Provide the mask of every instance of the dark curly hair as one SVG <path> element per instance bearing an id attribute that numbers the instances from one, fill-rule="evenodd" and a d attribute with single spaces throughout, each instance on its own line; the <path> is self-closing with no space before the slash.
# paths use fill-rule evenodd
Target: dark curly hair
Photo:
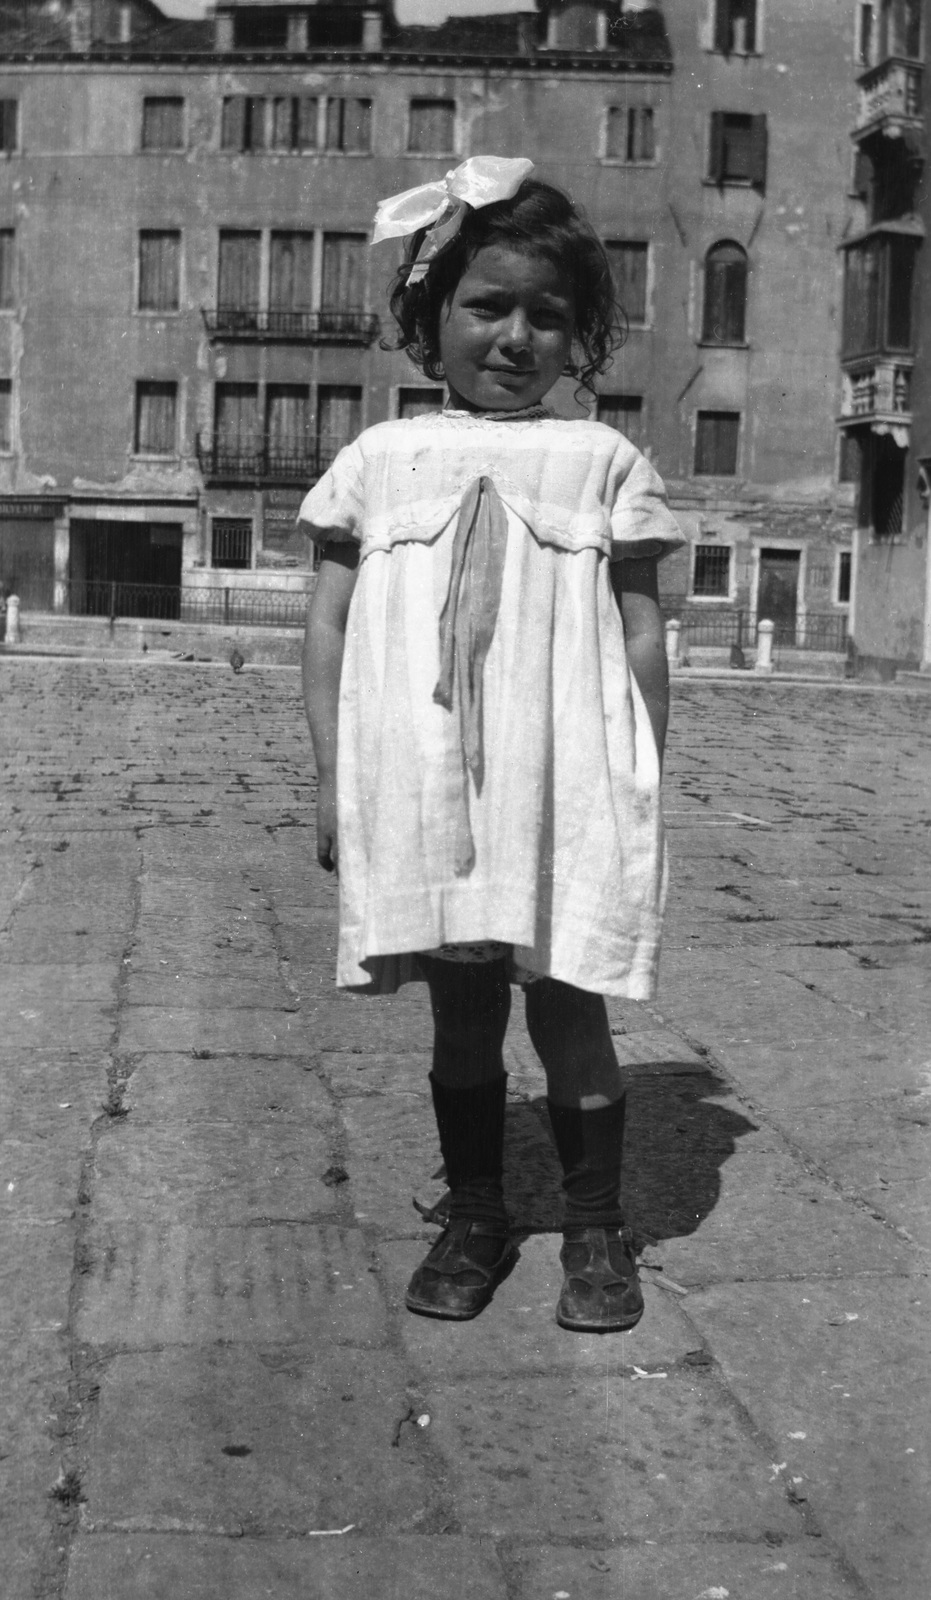
<path id="1" fill-rule="evenodd" d="M 443 378 L 439 347 L 440 311 L 478 251 L 490 245 L 502 245 L 524 254 L 546 257 L 568 276 L 575 308 L 574 350 L 566 369 L 583 388 L 594 394 L 593 378 L 607 369 L 613 352 L 625 341 L 627 327 L 626 316 L 619 304 L 605 249 L 591 226 L 568 196 L 551 185 L 528 177 L 513 197 L 476 210 L 467 209 L 458 234 L 433 262 L 425 278 L 408 288 L 409 272 L 428 230 L 419 230 L 409 242 L 405 258 L 390 286 L 390 308 L 399 328 L 397 343 L 383 342 L 385 349 L 405 350 L 412 362 L 434 381 Z"/>

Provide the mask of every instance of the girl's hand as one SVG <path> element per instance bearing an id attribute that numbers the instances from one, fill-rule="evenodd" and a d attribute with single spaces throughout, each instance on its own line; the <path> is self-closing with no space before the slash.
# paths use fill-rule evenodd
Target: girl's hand
<path id="1" fill-rule="evenodd" d="M 336 792 L 335 781 L 321 781 L 318 788 L 316 813 L 317 839 L 317 861 L 325 871 L 338 873 L 338 838 Z"/>

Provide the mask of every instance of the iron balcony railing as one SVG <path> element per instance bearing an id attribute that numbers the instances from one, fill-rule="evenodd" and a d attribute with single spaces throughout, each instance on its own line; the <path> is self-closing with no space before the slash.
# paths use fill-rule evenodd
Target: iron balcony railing
<path id="1" fill-rule="evenodd" d="M 323 437 L 287 449 L 277 442 L 261 439 L 254 441 L 229 439 L 199 432 L 196 442 L 196 452 L 199 466 L 206 481 L 220 483 L 284 484 L 309 487 L 325 472 L 346 440 Z"/>
<path id="2" fill-rule="evenodd" d="M 378 335 L 380 324 L 378 316 L 360 309 L 324 309 L 319 311 L 267 310 L 221 306 L 217 308 L 202 308 L 202 315 L 207 332 L 213 338 L 228 340 L 276 340 L 306 343 L 328 343 L 369 346 Z"/>
<path id="3" fill-rule="evenodd" d="M 304 623 L 309 594 L 302 591 L 249 588 L 217 585 L 189 589 L 170 585 L 127 583 L 108 580 L 72 580 L 60 586 L 64 591 L 64 613 L 78 616 L 94 616 L 251 626 L 288 627 L 301 628 Z"/>
<path id="4" fill-rule="evenodd" d="M 758 621 L 765 619 L 762 614 L 757 618 L 742 608 L 710 608 L 696 607 L 688 602 L 665 599 L 662 608 L 666 619 L 677 618 L 681 623 L 680 649 L 687 650 L 688 646 L 701 647 L 754 649 L 756 644 Z M 846 612 L 810 613 L 791 619 L 773 619 L 775 628 L 773 642 L 776 647 L 838 653 L 843 653 L 847 647 L 848 619 Z"/>

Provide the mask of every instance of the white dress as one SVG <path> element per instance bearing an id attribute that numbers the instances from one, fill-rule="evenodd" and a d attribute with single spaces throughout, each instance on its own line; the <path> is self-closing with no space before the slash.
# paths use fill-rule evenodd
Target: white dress
<path id="1" fill-rule="evenodd" d="M 655 986 L 666 878 L 657 750 L 643 698 L 628 668 L 623 627 L 610 582 L 609 560 L 665 553 L 683 543 L 656 471 L 622 435 L 598 423 L 551 418 L 505 421 L 449 411 L 372 427 L 346 448 L 302 503 L 300 521 L 316 540 L 360 542 L 360 565 L 349 613 L 339 699 L 337 793 L 340 853 L 338 987 L 385 994 L 419 975 L 416 953 L 492 940 L 512 947 L 515 967 L 603 995 L 649 999 Z M 506 540 L 497 617 L 482 676 L 483 769 L 479 788 L 465 767 L 458 717 L 433 699 L 440 668 L 439 621 L 449 586 L 453 542 L 462 498 L 479 477 L 491 481 L 506 515 Z M 467 826 L 474 859 L 463 871 L 460 833 Z"/>

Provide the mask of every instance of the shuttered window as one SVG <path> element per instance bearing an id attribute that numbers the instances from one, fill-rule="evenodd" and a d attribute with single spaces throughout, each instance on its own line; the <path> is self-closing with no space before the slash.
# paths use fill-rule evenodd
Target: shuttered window
<path id="1" fill-rule="evenodd" d="M 305 311 L 312 309 L 313 279 L 313 233 L 276 232 L 271 235 L 270 256 L 269 310 L 274 312 Z"/>
<path id="2" fill-rule="evenodd" d="M 353 385 L 321 385 L 318 390 L 317 427 L 317 439 L 323 466 L 344 445 L 352 441 L 361 430 L 362 389 Z"/>
<path id="3" fill-rule="evenodd" d="M 447 99 L 411 99 L 409 111 L 408 151 L 412 153 L 435 154 L 452 154 L 455 147 L 455 102 Z"/>
<path id="4" fill-rule="evenodd" d="M 234 311 L 254 313 L 258 310 L 259 298 L 261 234 L 257 231 L 222 230 L 219 239 L 218 306 L 219 312 Z"/>
<path id="5" fill-rule="evenodd" d="M 14 99 L 0 99 L 0 152 L 7 153 L 14 152 L 18 146 L 18 102 Z"/>
<path id="6" fill-rule="evenodd" d="M 0 232 L 0 309 L 12 309 L 15 303 L 15 230 L 3 228 Z"/>
<path id="7" fill-rule="evenodd" d="M 444 396 L 442 388 L 402 387 L 398 394 L 398 414 L 400 418 L 408 419 L 431 413 L 442 409 Z"/>
<path id="8" fill-rule="evenodd" d="M 271 140 L 272 148 L 279 150 L 301 151 L 315 149 L 317 144 L 317 118 L 318 102 L 316 97 L 286 96 L 273 98 L 272 107 L 272 129 Z"/>
<path id="9" fill-rule="evenodd" d="M 135 453 L 146 455 L 173 455 L 176 450 L 176 418 L 177 386 L 175 382 L 141 381 L 136 384 Z"/>
<path id="10" fill-rule="evenodd" d="M 705 343 L 731 345 L 744 343 L 745 335 L 747 280 L 747 257 L 743 249 L 734 242 L 724 241 L 712 246 L 705 259 L 704 307 L 702 338 Z"/>
<path id="11" fill-rule="evenodd" d="M 221 455 L 237 458 L 256 452 L 258 440 L 258 390 L 255 384 L 217 383 L 215 393 L 215 429 L 217 450 Z"/>
<path id="12" fill-rule="evenodd" d="M 364 296 L 367 236 L 360 234 L 324 234 L 323 249 L 323 272 L 321 305 L 323 311 L 360 311 L 364 306 Z"/>
<path id="13" fill-rule="evenodd" d="M 0 452 L 9 453 L 12 448 L 12 412 L 12 380 L 0 380 Z"/>
<path id="14" fill-rule="evenodd" d="M 644 325 L 647 319 L 647 286 L 648 246 L 645 242 L 633 241 L 607 241 L 605 247 L 620 304 L 630 323 Z"/>
<path id="15" fill-rule="evenodd" d="M 284 463 L 305 458 L 307 454 L 310 418 L 310 389 L 303 385 L 270 385 L 267 392 L 266 429 L 268 454 L 271 462 Z"/>
<path id="16" fill-rule="evenodd" d="M 740 413 L 717 411 L 700 411 L 697 415 L 695 465 L 694 470 L 696 475 L 736 476 Z"/>
<path id="17" fill-rule="evenodd" d="M 767 160 L 767 116 L 715 111 L 711 114 L 708 177 L 718 184 L 749 184 L 761 189 L 765 187 Z"/>
<path id="18" fill-rule="evenodd" d="M 224 98 L 221 125 L 221 149 L 243 152 L 263 150 L 266 146 L 266 116 L 267 106 L 265 96 L 233 96 Z"/>
<path id="19" fill-rule="evenodd" d="M 714 49 L 726 55 L 753 53 L 756 49 L 756 20 L 757 0 L 715 0 L 714 33 Z"/>
<path id="20" fill-rule="evenodd" d="M 627 394 L 607 394 L 599 396 L 597 404 L 597 418 L 599 422 L 616 429 L 636 445 L 640 445 L 642 426 L 642 396 Z"/>
<path id="21" fill-rule="evenodd" d="M 180 303 L 180 232 L 145 230 L 139 234 L 139 271 L 138 310 L 169 312 L 178 310 Z"/>
<path id="22" fill-rule="evenodd" d="M 907 352 L 912 349 L 914 281 L 918 240 L 911 236 L 892 233 L 885 235 L 877 234 L 848 248 L 845 253 L 844 311 L 842 349 L 845 356 L 865 355 L 880 351 Z"/>
<path id="23" fill-rule="evenodd" d="M 147 97 L 143 99 L 142 150 L 181 150 L 184 143 L 184 101 L 182 97 Z"/>
<path id="24" fill-rule="evenodd" d="M 362 153 L 371 151 L 371 98 L 336 97 L 328 99 L 326 109 L 326 150 L 346 153 Z"/>
<path id="25" fill-rule="evenodd" d="M 607 112 L 605 153 L 607 158 L 633 164 L 653 162 L 655 158 L 654 110 L 648 106 L 611 106 Z"/>

